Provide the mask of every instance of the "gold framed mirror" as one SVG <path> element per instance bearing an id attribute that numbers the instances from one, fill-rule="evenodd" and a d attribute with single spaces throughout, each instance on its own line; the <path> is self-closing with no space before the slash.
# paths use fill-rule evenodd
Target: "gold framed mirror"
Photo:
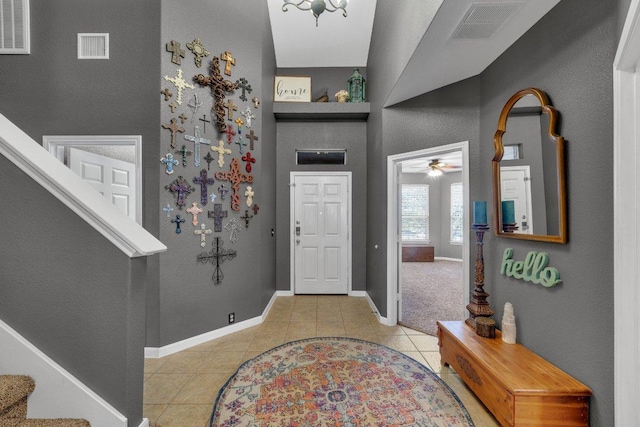
<path id="1" fill-rule="evenodd" d="M 541 90 L 534 88 L 527 88 L 516 93 L 507 102 L 503 108 L 498 121 L 498 126 L 494 138 L 495 155 L 492 162 L 494 205 L 494 234 L 499 237 L 566 244 L 567 240 L 565 162 L 564 153 L 565 139 L 556 133 L 558 112 L 550 103 L 547 95 Z"/>

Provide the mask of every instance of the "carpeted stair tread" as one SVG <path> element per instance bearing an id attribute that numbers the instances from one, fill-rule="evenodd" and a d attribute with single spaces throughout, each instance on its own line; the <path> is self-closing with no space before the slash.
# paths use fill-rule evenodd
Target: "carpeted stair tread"
<path id="1" fill-rule="evenodd" d="M 29 395 L 35 388 L 35 383 L 32 377 L 20 375 L 0 375 L 0 425 L 5 420 L 18 422 L 26 418 L 27 408 L 27 399 Z"/>
<path id="2" fill-rule="evenodd" d="M 83 419 L 28 419 L 19 423 L 16 427 L 90 427 L 90 423 Z"/>

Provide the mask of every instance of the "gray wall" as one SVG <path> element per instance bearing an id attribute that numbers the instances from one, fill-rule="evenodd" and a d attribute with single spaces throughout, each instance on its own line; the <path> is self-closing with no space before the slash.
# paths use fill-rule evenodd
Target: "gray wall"
<path id="1" fill-rule="evenodd" d="M 254 200 L 262 209 L 251 221 L 248 229 L 243 227 L 237 243 L 230 242 L 228 230 L 208 236 L 206 249 L 201 248 L 188 212 L 178 210 L 173 196 L 163 188 L 180 174 L 191 182 L 207 164 L 204 160 L 199 168 L 194 167 L 192 155 L 187 167 L 177 166 L 173 175 L 167 175 L 159 162 L 155 159 L 160 203 L 153 208 L 160 221 L 160 237 L 169 250 L 160 256 L 160 276 L 158 293 L 159 340 L 147 343 L 152 346 L 162 346 L 217 329 L 228 325 L 228 314 L 234 312 L 238 322 L 259 316 L 275 290 L 274 275 L 275 253 L 271 229 L 275 228 L 275 215 L 273 201 L 275 134 L 275 123 L 270 105 L 274 66 L 274 59 L 266 5 L 260 0 L 241 3 L 229 0 L 212 5 L 208 0 L 197 0 L 188 4 L 175 0 L 163 0 L 162 5 L 162 36 L 159 48 L 162 62 L 161 71 L 153 74 L 159 83 L 157 90 L 168 86 L 175 94 L 173 86 L 161 78 L 165 75 L 175 76 L 178 68 L 182 69 L 185 80 L 192 81 L 193 76 L 200 73 L 208 75 L 211 58 L 229 50 L 237 60 L 228 79 L 234 82 L 244 76 L 253 88 L 246 103 L 240 100 L 240 90 L 228 97 L 239 107 L 234 118 L 248 105 L 258 117 L 250 127 L 259 138 L 252 153 L 257 160 L 252 169 Z M 184 124 L 185 134 L 192 135 L 198 118 L 209 111 L 213 103 L 210 89 L 196 85 L 194 89 L 186 89 L 183 94 L 183 104 L 172 114 L 167 103 L 159 95 L 155 102 L 160 104 L 162 124 L 182 113 L 192 117 L 187 102 L 196 92 L 203 103 L 193 124 L 188 119 Z M 239 256 L 222 264 L 224 279 L 221 285 L 214 285 L 212 278 L 215 265 L 198 263 L 195 258 L 204 251 L 210 251 L 215 237 L 223 238 L 224 248 L 236 250 Z M 233 212 L 230 206 L 231 193 L 222 202 L 216 188 L 224 181 L 217 181 L 209 190 L 218 193 L 218 200 L 229 213 L 224 225 L 234 216 L 244 225 L 240 218 L 246 209 L 244 193 L 248 184 L 240 184 L 241 212 Z M 211 53 L 198 68 L 185 44 L 198 37 Z M 159 208 L 170 202 L 176 209 L 172 217 L 178 214 L 187 219 L 181 234 L 175 234 L 175 227 Z M 171 63 L 171 54 L 165 50 L 165 44 L 172 40 L 179 41 L 187 53 L 179 66 Z M 240 158 L 238 145 L 225 145 L 232 150 L 221 169 L 214 160 L 207 174 L 211 177 L 218 171 L 228 171 L 232 158 Z M 200 127 L 202 136 L 216 143 L 227 135 L 219 135 L 213 123 Z M 170 133 L 157 127 L 162 154 L 170 149 Z M 213 204 L 209 201 L 199 219 L 213 230 L 213 221 L 206 217 L 206 211 L 213 210 Z M 196 191 L 187 197 L 187 208 L 194 201 L 200 202 L 200 187 L 194 185 Z M 250 101 L 255 96 L 263 98 L 257 111 Z M 187 147 L 193 150 L 193 144 L 182 139 L 183 135 L 178 136 Z M 202 157 L 208 152 L 208 147 L 202 146 Z M 245 140 L 246 126 L 240 136 Z M 243 173 L 246 164 L 241 163 Z M 222 60 L 221 72 L 225 70 Z"/>

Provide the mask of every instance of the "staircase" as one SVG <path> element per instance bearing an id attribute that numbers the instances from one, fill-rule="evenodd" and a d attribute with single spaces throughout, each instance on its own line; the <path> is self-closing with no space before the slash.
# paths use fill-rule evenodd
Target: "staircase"
<path id="1" fill-rule="evenodd" d="M 27 402 L 29 395 L 35 390 L 35 382 L 31 377 L 18 375 L 0 375 L 0 427 L 90 427 L 90 423 L 83 419 L 27 419 Z"/>

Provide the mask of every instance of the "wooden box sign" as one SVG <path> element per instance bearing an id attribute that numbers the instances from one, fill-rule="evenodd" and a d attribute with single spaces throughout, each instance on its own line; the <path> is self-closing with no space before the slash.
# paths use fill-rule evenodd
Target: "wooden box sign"
<path id="1" fill-rule="evenodd" d="M 311 102 L 311 77 L 278 76 L 275 76 L 274 85 L 274 102 Z"/>

